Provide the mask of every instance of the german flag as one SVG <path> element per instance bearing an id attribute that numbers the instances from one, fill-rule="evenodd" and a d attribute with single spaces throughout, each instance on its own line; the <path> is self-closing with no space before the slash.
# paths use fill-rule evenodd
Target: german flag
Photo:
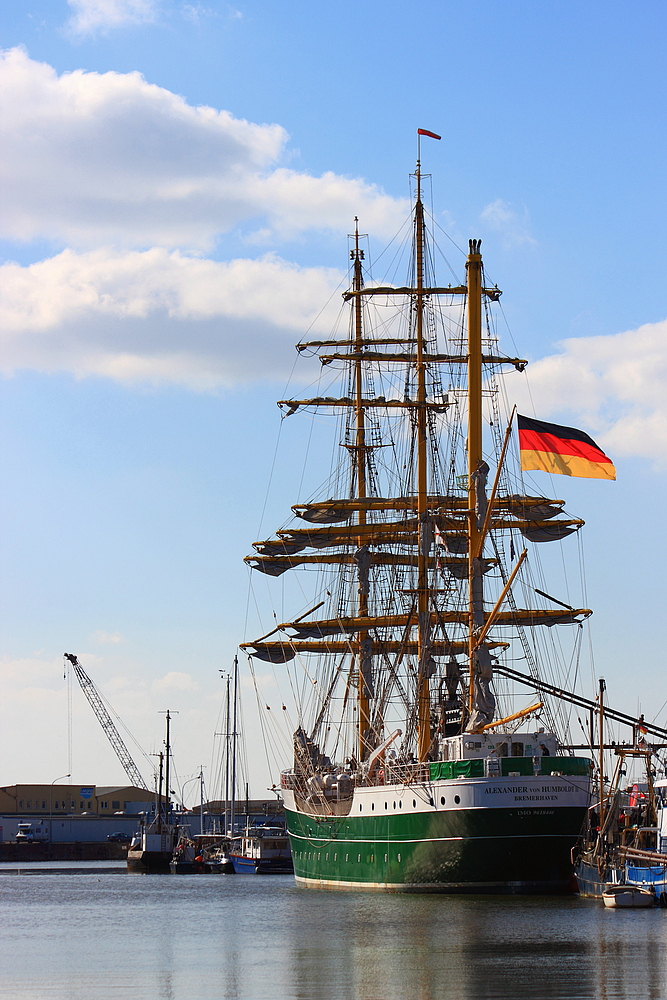
<path id="1" fill-rule="evenodd" d="M 616 480 L 615 468 L 611 461 L 587 434 L 580 430 L 570 427 L 544 422 L 517 414 L 521 467 L 523 471 L 537 470 L 577 477 Z"/>

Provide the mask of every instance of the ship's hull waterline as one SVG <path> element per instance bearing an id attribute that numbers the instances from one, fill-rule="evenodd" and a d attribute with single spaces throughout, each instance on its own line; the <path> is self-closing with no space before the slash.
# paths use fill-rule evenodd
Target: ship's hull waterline
<path id="1" fill-rule="evenodd" d="M 292 792 L 285 790 L 286 817 L 297 884 L 317 888 L 453 893 L 528 894 L 565 894 L 576 892 L 571 854 L 580 834 L 590 800 L 587 778 L 534 776 L 515 779 L 486 779 L 431 782 L 427 784 L 356 788 L 350 811 L 345 817 L 302 811 Z"/>

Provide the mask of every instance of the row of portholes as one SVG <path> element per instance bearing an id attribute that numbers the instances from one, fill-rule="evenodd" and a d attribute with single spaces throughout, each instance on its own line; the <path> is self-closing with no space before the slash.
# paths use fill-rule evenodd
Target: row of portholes
<path id="1" fill-rule="evenodd" d="M 403 806 L 402 801 L 398 801 L 398 808 L 402 810 Z M 373 801 L 371 804 L 371 811 L 375 811 L 375 804 Z M 388 810 L 388 803 L 389 802 L 385 801 L 384 806 L 385 810 Z M 395 799 L 393 802 L 393 809 L 395 810 L 397 806 Z M 359 808 L 361 812 L 363 809 L 363 804 L 360 803 Z M 416 802 L 417 801 L 413 800 L 413 808 L 416 808 Z"/>
<path id="2" fill-rule="evenodd" d="M 454 802 L 456 805 L 460 804 L 460 795 L 454 795 Z M 446 803 L 446 800 L 444 796 L 440 796 L 440 802 L 443 807 Z M 430 796 L 429 801 L 430 806 L 435 806 L 435 800 Z M 403 803 L 399 799 L 398 806 L 399 810 L 403 808 Z M 417 803 L 414 798 L 412 802 L 413 808 L 417 808 Z M 371 802 L 371 811 L 375 811 L 375 803 Z M 384 806 L 385 810 L 388 810 L 388 802 L 385 801 Z M 360 803 L 359 808 L 360 812 L 363 811 L 363 804 Z M 396 802 L 394 799 L 393 804 L 393 809 L 396 810 Z"/>
<path id="3" fill-rule="evenodd" d="M 298 855 L 300 860 L 315 860 L 315 855 L 317 854 L 317 860 L 321 861 L 321 852 L 308 852 L 301 851 Z M 374 863 L 374 855 L 369 855 L 369 863 Z M 361 863 L 361 854 L 358 854 L 356 862 Z M 325 853 L 325 861 L 329 862 L 329 853 Z M 401 863 L 401 854 L 397 853 L 397 861 Z M 388 855 L 384 854 L 384 862 L 388 863 Z M 333 861 L 337 862 L 337 854 L 333 854 Z M 345 854 L 345 862 L 349 862 L 349 855 Z"/>

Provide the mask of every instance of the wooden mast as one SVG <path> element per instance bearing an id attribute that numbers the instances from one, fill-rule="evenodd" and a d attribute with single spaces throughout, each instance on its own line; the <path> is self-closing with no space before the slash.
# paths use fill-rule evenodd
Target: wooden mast
<path id="1" fill-rule="evenodd" d="M 430 662 L 430 628 L 428 570 L 431 530 L 428 505 L 426 374 L 424 354 L 424 335 L 423 324 L 424 302 L 424 216 L 421 198 L 421 167 L 418 159 L 416 170 L 415 236 L 416 240 L 416 273 L 415 278 L 416 342 L 417 398 L 416 416 L 417 430 L 417 510 L 419 523 L 418 570 L 418 649 L 419 661 L 417 693 L 418 760 L 426 760 L 431 745 L 429 676 Z"/>
<path id="2" fill-rule="evenodd" d="M 476 474 L 483 461 L 482 446 L 482 335 L 481 312 L 482 286 L 482 259 L 480 251 L 481 240 L 470 240 L 466 268 L 467 272 L 468 348 L 468 390 L 467 394 L 468 412 L 468 529 L 469 541 L 468 550 L 469 614 L 469 690 L 468 709 L 471 716 L 473 711 L 475 687 L 475 662 L 476 628 L 484 623 L 483 596 L 483 584 L 480 560 L 483 552 L 479 551 L 480 529 L 478 524 Z"/>
<path id="3" fill-rule="evenodd" d="M 360 356 L 363 350 L 363 320 L 361 295 L 356 295 L 354 302 L 354 351 L 358 358 L 354 361 L 356 433 L 353 466 L 356 473 L 356 498 L 363 500 L 367 497 L 365 413 L 363 403 L 363 364 Z M 358 697 L 358 752 L 360 761 L 366 757 L 369 749 L 367 735 L 370 728 L 370 695 L 367 657 L 368 631 L 361 630 L 354 645 L 357 663 Z M 359 248 L 358 218 L 355 217 L 354 249 L 350 252 L 353 262 L 353 291 L 360 292 L 363 286 L 362 260 L 364 251 Z M 368 570 L 364 571 L 360 564 L 359 573 L 357 613 L 360 618 L 368 618 Z M 357 514 L 357 524 L 364 527 L 367 522 L 367 514 L 364 505 L 360 504 Z M 357 539 L 358 551 L 364 545 L 365 539 L 361 530 Z"/>

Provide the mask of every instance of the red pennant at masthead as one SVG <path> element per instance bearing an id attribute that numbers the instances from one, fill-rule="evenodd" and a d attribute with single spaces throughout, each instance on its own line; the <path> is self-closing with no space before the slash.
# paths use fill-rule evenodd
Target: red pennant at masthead
<path id="1" fill-rule="evenodd" d="M 612 462 L 586 433 L 578 429 L 537 420 L 517 414 L 521 468 L 525 471 L 534 470 L 585 478 L 616 479 L 616 471 Z"/>
<path id="2" fill-rule="evenodd" d="M 418 135 L 428 136 L 438 140 L 440 140 L 441 136 L 436 134 L 433 132 L 423 129 L 418 129 L 417 131 Z"/>

